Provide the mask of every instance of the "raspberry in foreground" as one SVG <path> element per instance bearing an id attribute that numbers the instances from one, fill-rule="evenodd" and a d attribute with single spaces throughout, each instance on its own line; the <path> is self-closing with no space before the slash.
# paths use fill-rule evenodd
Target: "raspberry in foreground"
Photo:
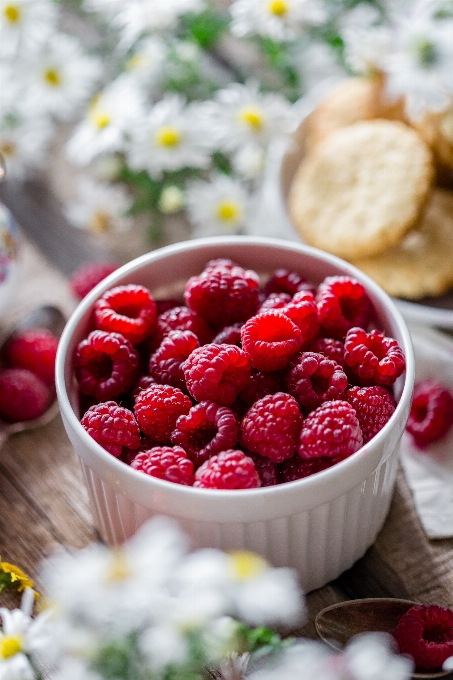
<path id="1" fill-rule="evenodd" d="M 306 290 L 308 285 L 306 278 L 296 272 L 281 268 L 276 270 L 275 270 L 264 287 L 264 293 L 266 297 L 274 293 L 285 293 L 292 296 L 301 290 Z"/>
<path id="2" fill-rule="evenodd" d="M 267 372 L 259 371 L 252 369 L 249 384 L 239 393 L 239 399 L 248 409 L 257 401 L 270 394 L 284 391 L 284 371 Z"/>
<path id="3" fill-rule="evenodd" d="M 244 417 L 241 424 L 241 444 L 248 449 L 268 458 L 273 462 L 278 463 L 292 456 L 297 449 L 298 439 L 303 418 L 296 400 L 291 396 L 281 391 L 275 394 L 266 396 L 253 404 Z"/>
<path id="4" fill-rule="evenodd" d="M 313 297 L 312 293 L 305 291 L 296 293 L 292 299 L 281 311 L 292 320 L 295 325 L 299 328 L 302 334 L 302 347 L 305 347 L 315 340 L 319 332 L 320 326 L 318 318 L 318 309 Z"/>
<path id="5" fill-rule="evenodd" d="M 371 386 L 369 387 L 353 387 L 348 390 L 345 397 L 346 401 L 352 405 L 356 412 L 360 425 L 362 431 L 364 444 L 377 434 L 388 421 L 395 410 L 396 406 L 395 400 L 388 390 L 380 386 Z"/>
<path id="6" fill-rule="evenodd" d="M 4 355 L 6 363 L 10 366 L 26 368 L 36 374 L 49 386 L 53 386 L 55 381 L 55 361 L 58 344 L 58 340 L 49 329 L 42 328 L 31 328 L 15 334 L 7 343 L 4 348 Z"/>
<path id="7" fill-rule="evenodd" d="M 347 401 L 334 401 L 324 403 L 308 415 L 302 426 L 298 452 L 301 458 L 306 459 L 326 457 L 340 460 L 348 457 L 359 449 L 363 443 L 363 438 L 358 419 L 354 409 Z"/>
<path id="8" fill-rule="evenodd" d="M 169 443 L 171 434 L 175 427 L 177 419 L 182 415 L 188 414 L 192 405 L 190 398 L 177 388 L 167 385 L 154 384 L 139 393 L 136 398 L 134 411 L 141 431 L 156 441 L 162 443 Z"/>
<path id="9" fill-rule="evenodd" d="M 173 447 L 165 446 L 160 446 L 137 454 L 130 464 L 132 468 L 143 472 L 148 475 L 174 483 L 191 486 L 194 480 L 193 475 L 193 464 L 188 458 L 184 450 L 178 446 Z"/>
<path id="10" fill-rule="evenodd" d="M 325 355 L 325 356 L 343 367 L 344 365 L 344 344 L 339 340 L 326 337 L 319 338 L 308 347 L 306 351 L 314 352 Z"/>
<path id="11" fill-rule="evenodd" d="M 407 654 L 413 658 L 418 671 L 440 670 L 445 660 L 453 655 L 453 610 L 435 605 L 421 605 L 412 607 L 401 617 L 396 628 L 393 632 L 393 636 L 398 646 L 400 653 Z"/>
<path id="12" fill-rule="evenodd" d="M 205 462 L 195 473 L 195 478 L 194 487 L 209 489 L 245 489 L 258 488 L 260 485 L 259 477 L 252 459 L 245 455 L 242 451 L 230 449 L 214 456 Z"/>
<path id="13" fill-rule="evenodd" d="M 373 314 L 373 307 L 363 285 L 354 278 L 346 276 L 332 276 L 325 279 L 318 288 L 317 301 L 320 324 L 326 335 L 337 338 L 343 338 L 349 329 L 355 326 L 367 327 Z"/>
<path id="14" fill-rule="evenodd" d="M 17 367 L 11 367 L 0 372 L 0 418 L 12 422 L 19 422 L 32 420 L 42 415 L 47 409 L 51 400 L 51 393 L 47 386 L 36 374 L 25 368 Z"/>
<path id="15" fill-rule="evenodd" d="M 312 410 L 324 402 L 342 399 L 348 384 L 347 377 L 340 365 L 321 354 L 310 352 L 300 352 L 291 363 L 287 375 L 287 384 L 288 392 L 297 399 L 300 406 L 308 411 Z"/>
<path id="16" fill-rule="evenodd" d="M 225 406 L 232 405 L 240 391 L 244 389 L 250 380 L 250 365 L 248 357 L 241 349 L 234 345 L 225 345 L 209 344 L 194 350 L 184 364 L 183 369 L 188 391 L 196 401 L 212 401 Z"/>
<path id="17" fill-rule="evenodd" d="M 251 365 L 261 371 L 273 371 L 285 368 L 290 359 L 300 350 L 303 340 L 302 332 L 281 310 L 271 310 L 253 317 L 247 321 L 241 329 L 243 351 L 249 356 Z"/>
<path id="18" fill-rule="evenodd" d="M 350 369 L 350 373 L 363 385 L 377 384 L 386 386 L 392 385 L 405 369 L 405 358 L 397 340 L 385 336 L 382 332 L 375 330 L 368 333 L 362 328 L 354 327 L 349 330 L 345 339 L 345 347 L 344 362 L 346 367 Z"/>
<path id="19" fill-rule="evenodd" d="M 165 336 L 157 350 L 151 356 L 149 362 L 149 372 L 156 382 L 163 384 L 167 384 L 177 387 L 183 391 L 186 391 L 186 385 L 182 365 L 189 356 L 193 350 L 200 346 L 197 336 L 192 331 L 172 331 L 166 336 Z"/>
<path id="20" fill-rule="evenodd" d="M 131 449 L 137 449 L 140 445 L 140 434 L 138 425 L 132 412 L 113 401 L 107 401 L 88 408 L 81 421 L 81 424 L 91 437 L 110 453 L 116 457 L 120 456 L 124 447 Z"/>
<path id="21" fill-rule="evenodd" d="M 98 329 L 110 332 L 120 333 L 133 344 L 138 344 L 153 332 L 157 314 L 157 306 L 148 289 L 143 286 L 134 284 L 130 284 L 115 287 L 107 291 L 95 302 L 94 309 L 95 322 Z"/>
<path id="22" fill-rule="evenodd" d="M 277 485 L 280 481 L 279 476 L 279 466 L 267 458 L 257 453 L 246 450 L 246 455 L 252 459 L 255 465 L 260 481 L 260 486 L 265 487 Z"/>
<path id="23" fill-rule="evenodd" d="M 160 343 L 163 338 L 171 332 L 176 330 L 193 332 L 198 338 L 200 346 L 211 342 L 214 336 L 214 332 L 200 315 L 185 306 L 179 306 L 171 308 L 160 315 L 157 319 L 157 338 Z"/>
<path id="24" fill-rule="evenodd" d="M 333 463 L 332 459 L 325 457 L 308 459 L 302 459 L 297 453 L 293 457 L 283 462 L 280 466 L 280 475 L 282 482 L 290 482 L 307 477 L 331 467 Z"/>
<path id="25" fill-rule="evenodd" d="M 77 298 L 82 299 L 99 283 L 105 278 L 116 270 L 120 265 L 115 262 L 88 262 L 79 267 L 72 275 L 69 280 L 69 284 L 72 291 Z"/>
<path id="26" fill-rule="evenodd" d="M 436 381 L 427 379 L 416 383 L 413 396 L 410 413 L 406 429 L 412 436 L 414 442 L 419 448 L 423 448 L 445 436 L 453 425 L 453 396 L 444 385 Z"/>

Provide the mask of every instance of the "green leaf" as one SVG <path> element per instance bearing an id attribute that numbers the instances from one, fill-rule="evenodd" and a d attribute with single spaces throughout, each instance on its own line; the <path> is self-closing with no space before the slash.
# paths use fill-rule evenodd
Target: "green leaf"
<path id="1" fill-rule="evenodd" d="M 223 33 L 227 30 L 229 23 L 229 19 L 225 14 L 220 12 L 215 7 L 210 6 L 203 12 L 199 14 L 187 14 L 182 17 L 183 26 L 187 36 L 193 39 L 204 49 L 212 49 L 217 45 Z"/>

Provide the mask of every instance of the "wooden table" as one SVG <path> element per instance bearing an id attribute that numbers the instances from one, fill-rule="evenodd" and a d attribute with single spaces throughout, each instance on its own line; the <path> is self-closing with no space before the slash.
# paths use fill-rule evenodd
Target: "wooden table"
<path id="1" fill-rule="evenodd" d="M 42 559 L 58 551 L 66 551 L 84 547 L 97 538 L 78 461 L 62 425 L 61 417 L 57 416 L 49 425 L 13 436 L 3 446 L 0 456 L 0 553 L 3 560 L 15 563 L 36 579 L 39 589 L 39 565 Z M 372 548 L 347 572 L 334 582 L 308 595 L 308 623 L 299 633 L 315 637 L 314 616 L 322 607 L 350 598 L 392 596 L 453 607 L 453 539 L 429 541 L 421 528 L 404 475 L 400 469 L 389 515 L 383 529 Z M 3 333 L 27 310 L 44 303 L 57 304 L 68 315 L 77 303 L 69 291 L 66 277 L 46 260 L 31 242 L 25 241 L 21 252 L 21 276 L 14 298 L 6 315 L 1 320 L 0 329 Z M 8 605 L 19 602 L 17 596 L 5 594 L 1 603 Z"/>

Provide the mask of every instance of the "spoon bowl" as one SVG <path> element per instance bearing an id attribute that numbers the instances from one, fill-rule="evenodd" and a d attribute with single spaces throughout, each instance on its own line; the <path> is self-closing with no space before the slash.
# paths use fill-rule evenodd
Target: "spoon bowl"
<path id="1" fill-rule="evenodd" d="M 66 322 L 65 316 L 58 308 L 52 305 L 44 305 L 26 314 L 16 325 L 13 331 L 4 338 L 0 345 L 0 358 L 2 354 L 4 346 L 16 335 L 28 329 L 37 328 L 44 328 L 52 332 L 57 338 L 60 337 Z M 0 448 L 10 435 L 27 430 L 36 428 L 44 425 L 48 423 L 58 414 L 59 410 L 58 402 L 55 393 L 52 401 L 44 413 L 39 417 L 25 421 L 14 422 L 12 423 L 0 419 Z"/>
<path id="2" fill-rule="evenodd" d="M 318 613 L 315 620 L 315 626 L 318 634 L 323 641 L 336 651 L 341 650 L 354 635 L 366 632 L 383 632 L 391 634 L 400 619 L 410 608 L 419 604 L 411 600 L 388 598 L 366 598 L 343 602 L 327 607 Z M 411 677 L 418 680 L 434 680 L 435 678 L 452 677 L 451 671 L 427 671 L 423 672 L 414 672 Z"/>

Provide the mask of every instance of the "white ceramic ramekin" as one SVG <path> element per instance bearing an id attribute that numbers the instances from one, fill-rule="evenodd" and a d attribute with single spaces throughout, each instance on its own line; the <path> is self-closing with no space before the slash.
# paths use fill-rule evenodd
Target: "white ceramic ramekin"
<path id="1" fill-rule="evenodd" d="M 247 549 L 263 554 L 274 566 L 289 566 L 297 569 L 305 592 L 322 586 L 350 567 L 371 546 L 385 519 L 393 491 L 398 460 L 398 445 L 407 420 L 414 380 L 414 357 L 409 333 L 404 321 L 390 298 L 375 284 L 358 270 L 337 258 L 306 246 L 267 238 L 237 237 L 220 237 L 179 243 L 146 254 L 123 266 L 98 285 L 80 304 L 68 322 L 61 339 L 57 357 L 56 384 L 62 416 L 69 437 L 80 459 L 96 524 L 103 538 L 110 544 L 118 544 L 133 534 L 144 521 L 155 514 L 164 514 L 177 519 L 191 537 L 195 547 L 210 546 L 224 549 Z M 382 331 L 397 339 L 406 356 L 406 373 L 397 381 L 396 390 L 399 403 L 390 420 L 375 438 L 348 459 L 316 475 L 290 483 L 260 489 L 233 491 L 203 490 L 169 483 L 146 475 L 129 467 L 109 454 L 89 436 L 80 424 L 77 411 L 77 389 L 73 379 L 72 360 L 77 345 L 88 333 L 94 301 L 106 290 L 115 285 L 133 282 L 145 285 L 157 296 L 181 291 L 185 280 L 202 270 L 207 260 L 227 256 L 241 265 L 265 274 L 281 266 L 301 273 L 317 284 L 327 275 L 346 274 L 354 276 L 365 285 L 375 306 Z"/>

